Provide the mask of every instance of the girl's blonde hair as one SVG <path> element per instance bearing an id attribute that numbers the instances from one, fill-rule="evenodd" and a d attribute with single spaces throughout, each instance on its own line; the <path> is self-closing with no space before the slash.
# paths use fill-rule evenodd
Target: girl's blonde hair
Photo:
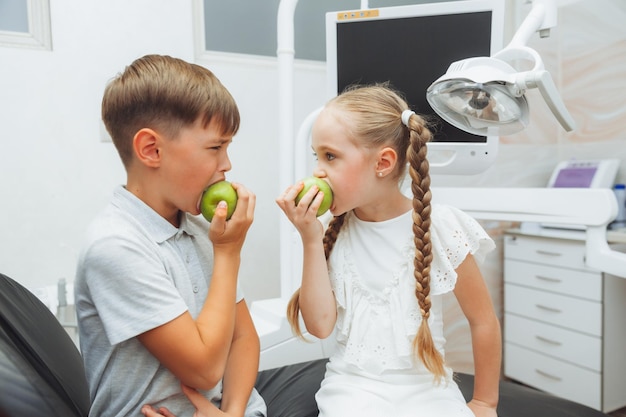
<path id="1" fill-rule="evenodd" d="M 352 139 L 360 141 L 366 147 L 390 146 L 397 152 L 398 158 L 395 176 L 399 182 L 404 177 L 408 160 L 413 198 L 413 227 L 415 248 L 414 273 L 416 285 L 415 294 L 417 298 L 422 318 L 419 328 L 413 343 L 415 353 L 429 371 L 439 380 L 444 377 L 444 359 L 435 346 L 428 323 L 431 305 L 430 290 L 430 267 L 432 259 L 432 249 L 430 229 L 431 221 L 431 197 L 429 167 L 427 159 L 427 143 L 432 137 L 424 118 L 416 114 L 410 116 L 407 127 L 402 123 L 401 114 L 409 107 L 401 95 L 384 84 L 370 86 L 349 88 L 343 93 L 331 100 L 326 107 L 350 113 Z M 328 259 L 344 220 L 345 213 L 331 220 L 323 240 L 326 259 Z M 287 315 L 292 328 L 297 335 L 302 336 L 299 324 L 299 290 L 296 290 L 288 305 Z"/>

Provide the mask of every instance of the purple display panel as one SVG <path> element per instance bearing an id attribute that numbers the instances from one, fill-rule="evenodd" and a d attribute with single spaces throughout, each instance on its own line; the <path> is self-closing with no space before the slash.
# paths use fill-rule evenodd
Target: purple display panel
<path id="1" fill-rule="evenodd" d="M 589 188 L 597 171 L 597 167 L 573 167 L 571 168 L 563 168 L 558 174 L 552 187 L 569 188 Z"/>

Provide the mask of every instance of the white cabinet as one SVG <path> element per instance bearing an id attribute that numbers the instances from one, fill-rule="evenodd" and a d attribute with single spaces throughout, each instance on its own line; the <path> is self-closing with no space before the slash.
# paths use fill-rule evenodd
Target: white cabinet
<path id="1" fill-rule="evenodd" d="M 504 287 L 504 373 L 506 377 L 605 412 L 626 406 L 626 280 L 588 268 L 584 262 L 584 235 L 564 238 L 556 232 L 552 235 L 547 232 L 540 234 L 509 231 L 505 236 Z"/>

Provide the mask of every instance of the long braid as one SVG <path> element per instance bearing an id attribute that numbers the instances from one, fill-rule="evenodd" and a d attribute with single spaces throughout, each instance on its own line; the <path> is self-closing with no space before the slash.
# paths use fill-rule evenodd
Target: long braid
<path id="1" fill-rule="evenodd" d="M 336 241 L 339 232 L 344 222 L 345 217 L 345 213 L 333 218 L 325 232 L 323 241 L 325 257 L 328 259 Z M 304 338 L 299 324 L 300 308 L 299 302 L 300 294 L 300 289 L 297 289 L 289 300 L 287 308 L 287 318 L 290 324 L 293 333 L 302 338 Z"/>
<path id="2" fill-rule="evenodd" d="M 437 380 L 441 380 L 445 375 L 443 358 L 440 352 L 436 349 L 428 323 L 431 305 L 430 290 L 430 268 L 433 256 L 430 230 L 431 220 L 431 198 L 429 164 L 426 157 L 427 151 L 426 141 L 430 140 L 431 134 L 424 126 L 424 121 L 417 115 L 413 115 L 409 118 L 410 144 L 408 150 L 409 172 L 412 182 L 411 188 L 413 195 L 413 224 L 414 240 L 416 249 L 414 261 L 414 273 L 416 284 L 415 292 L 418 302 L 422 319 L 413 344 L 417 354 L 428 370 L 432 372 Z"/>

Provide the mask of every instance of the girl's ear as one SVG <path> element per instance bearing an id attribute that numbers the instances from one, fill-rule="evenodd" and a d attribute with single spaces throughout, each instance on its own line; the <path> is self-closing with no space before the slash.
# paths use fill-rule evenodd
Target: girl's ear
<path id="1" fill-rule="evenodd" d="M 140 162 L 146 166 L 154 168 L 159 166 L 161 157 L 159 146 L 159 137 L 157 133 L 151 129 L 147 128 L 143 128 L 136 133 L 133 139 L 133 149 L 136 157 Z"/>
<path id="2" fill-rule="evenodd" d="M 378 156 L 376 163 L 376 170 L 377 176 L 382 177 L 386 176 L 393 172 L 397 163 L 398 157 L 396 152 L 393 148 L 389 147 L 384 147 L 379 151 Z"/>

